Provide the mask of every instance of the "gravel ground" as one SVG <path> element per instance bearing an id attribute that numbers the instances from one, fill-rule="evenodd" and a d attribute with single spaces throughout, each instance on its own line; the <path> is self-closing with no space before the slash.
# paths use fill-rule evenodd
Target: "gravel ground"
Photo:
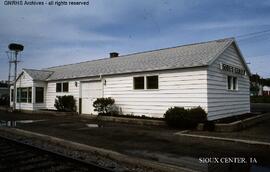
<path id="1" fill-rule="evenodd" d="M 110 169 L 121 172 L 144 172 L 149 171 L 138 167 L 134 167 L 126 166 L 117 162 L 113 160 L 108 157 L 101 156 L 96 153 L 84 152 L 85 151 L 72 150 L 55 144 L 42 141 L 35 138 L 29 138 L 22 136 L 14 134 L 6 133 L 2 133 L 4 132 L 0 131 L 0 135 L 10 139 L 19 141 L 20 142 L 25 144 L 30 145 L 43 149 L 53 151 L 51 152 L 59 153 L 66 156 L 92 163 L 105 168 Z"/>
<path id="2" fill-rule="evenodd" d="M 110 123 L 100 122 L 93 120 L 81 118 L 77 116 L 64 116 L 60 117 L 44 115 L 34 115 L 20 114 L 1 112 L 0 110 L 0 119 L 5 121 L 12 120 L 44 120 L 31 123 L 16 123 L 16 127 L 22 129 L 35 132 L 53 136 L 93 146 L 116 151 L 125 154 L 137 157 L 190 168 L 190 167 L 199 169 L 202 168 L 198 159 L 200 157 L 218 157 L 222 156 L 253 157 L 263 157 L 261 163 L 270 165 L 270 163 L 265 156 L 270 156 L 264 154 L 263 149 L 259 152 L 250 152 L 249 148 L 241 147 L 229 147 L 225 145 L 215 145 L 205 142 L 198 144 L 183 140 L 179 142 L 179 138 L 173 134 L 180 131 L 164 127 L 163 128 L 146 126 L 126 125 L 128 124 Z M 268 128 L 262 128 L 269 132 L 269 125 Z M 97 124 L 100 127 L 96 127 Z M 256 131 L 254 131 L 255 136 Z"/>

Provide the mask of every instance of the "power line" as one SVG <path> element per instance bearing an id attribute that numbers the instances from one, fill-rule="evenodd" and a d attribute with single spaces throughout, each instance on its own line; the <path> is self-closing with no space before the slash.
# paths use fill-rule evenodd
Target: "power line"
<path id="1" fill-rule="evenodd" d="M 270 56 L 270 54 L 266 54 L 264 55 L 254 56 L 250 56 L 247 58 L 254 58 L 265 57 Z"/>
<path id="2" fill-rule="evenodd" d="M 266 35 L 262 35 L 264 34 L 260 35 L 254 35 L 249 37 L 237 39 L 239 41 L 237 42 L 242 42 L 242 45 L 244 42 L 244 44 L 253 42 L 256 40 L 257 43 L 259 38 L 259 41 L 269 41 L 270 37 L 270 34 Z M 254 40 L 254 41 L 250 41 L 253 40 Z"/>
<path id="3" fill-rule="evenodd" d="M 234 37 L 239 38 L 242 40 L 245 39 L 249 39 L 244 37 L 249 37 L 251 37 L 249 36 L 254 37 L 255 37 L 259 35 L 266 34 L 268 34 L 268 31 L 270 34 L 270 29 L 268 29 L 266 30 L 254 32 L 249 33 L 236 36 Z"/>

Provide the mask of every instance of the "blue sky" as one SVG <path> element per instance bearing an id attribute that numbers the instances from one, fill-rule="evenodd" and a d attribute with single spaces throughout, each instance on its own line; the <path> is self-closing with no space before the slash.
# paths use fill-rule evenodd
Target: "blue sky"
<path id="1" fill-rule="evenodd" d="M 30 68 L 39 69 L 59 65 L 109 57 L 109 52 L 116 51 L 122 55 L 130 53 L 174 46 L 191 43 L 211 40 L 228 37 L 235 37 L 246 60 L 252 72 L 257 73 L 264 77 L 270 77 L 269 63 L 270 61 L 270 32 L 265 32 L 258 34 L 248 36 L 238 37 L 240 35 L 267 30 L 270 30 L 270 0 L 262 0 L 260 1 L 248 0 L 148 0 L 90 0 L 90 5 L 81 7 L 75 6 L 64 6 L 60 7 L 54 6 L 5 6 L 2 0 L 0 4 L 0 80 L 6 80 L 8 75 L 8 60 L 5 52 L 9 43 L 16 42 L 23 44 L 26 47 L 22 54 L 19 69 L 24 68 Z"/>

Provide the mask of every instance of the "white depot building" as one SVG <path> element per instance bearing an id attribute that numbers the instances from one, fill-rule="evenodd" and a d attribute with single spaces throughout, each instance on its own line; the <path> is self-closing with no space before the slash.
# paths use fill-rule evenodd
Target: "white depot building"
<path id="1" fill-rule="evenodd" d="M 124 114 L 144 115 L 154 117 L 163 117 L 163 115 L 168 108 L 176 106 L 189 108 L 193 107 L 200 106 L 208 113 L 208 119 L 216 119 L 228 116 L 242 114 L 250 112 L 250 103 L 249 80 L 250 72 L 236 42 L 233 38 L 229 38 L 205 42 L 192 44 L 137 53 L 120 56 L 116 53 L 111 53 L 111 57 L 107 58 L 66 65 L 58 66 L 40 70 L 30 69 L 24 69 L 18 77 L 16 81 L 17 91 L 16 104 L 16 108 L 24 110 L 53 109 L 56 96 L 67 95 L 73 95 L 76 100 L 78 112 L 84 114 L 94 114 L 92 105 L 94 100 L 101 97 L 113 97 L 117 106 L 119 106 Z M 11 86 L 11 96 L 14 92 Z"/>

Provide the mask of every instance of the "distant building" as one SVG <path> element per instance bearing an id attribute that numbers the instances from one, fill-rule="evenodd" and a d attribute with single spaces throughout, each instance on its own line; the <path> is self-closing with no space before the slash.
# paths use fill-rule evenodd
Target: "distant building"
<path id="1" fill-rule="evenodd" d="M 264 86 L 263 89 L 263 95 L 268 96 L 270 96 L 270 86 Z"/>
<path id="2" fill-rule="evenodd" d="M 109 58 L 53 67 L 41 70 L 29 69 L 24 69 L 18 77 L 16 81 L 17 90 L 16 105 L 17 109 L 33 110 L 42 109 L 55 109 L 54 104 L 56 96 L 73 95 L 76 100 L 78 113 L 83 114 L 96 114 L 92 105 L 96 98 L 105 97 L 111 97 L 115 99 L 115 104 L 121 108 L 124 114 L 143 115 L 153 117 L 162 117 L 168 108 L 175 106 L 189 108 L 200 106 L 207 112 L 209 120 L 230 116 L 248 113 L 250 112 L 250 72 L 235 40 L 231 38 L 180 46 L 138 53 L 118 57 L 118 53 L 111 53 Z M 13 92 L 13 88 L 11 86 L 11 96 Z M 11 97 L 11 106 L 13 100 Z"/>

